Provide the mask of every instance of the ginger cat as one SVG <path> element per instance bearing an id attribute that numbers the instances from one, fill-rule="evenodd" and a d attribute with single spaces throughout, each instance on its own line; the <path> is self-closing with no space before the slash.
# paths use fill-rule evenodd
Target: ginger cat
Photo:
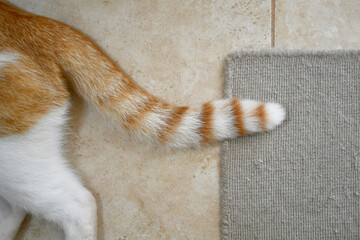
<path id="1" fill-rule="evenodd" d="M 185 148 L 272 129 L 284 120 L 285 112 L 280 105 L 273 103 L 262 103 L 250 100 L 224 99 L 209 102 L 197 107 L 178 107 L 167 104 L 138 87 L 128 78 L 85 36 L 66 25 L 47 18 L 24 12 L 0 1 L 0 240 L 13 239 L 26 213 L 37 215 L 56 223 L 63 228 L 66 240 L 96 239 L 96 206 L 93 196 L 82 184 L 70 167 L 62 153 L 61 144 L 69 106 L 70 86 L 86 101 L 93 105 L 102 113 L 140 139 L 175 148 Z"/>

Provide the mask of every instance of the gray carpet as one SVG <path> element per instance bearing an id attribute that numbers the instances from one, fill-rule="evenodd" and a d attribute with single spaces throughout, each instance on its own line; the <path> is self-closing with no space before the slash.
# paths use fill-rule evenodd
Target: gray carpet
<path id="1" fill-rule="evenodd" d="M 360 102 L 360 51 L 342 51 L 320 52 L 267 50 L 232 53 L 225 61 L 225 96 L 276 102 L 283 104 L 287 112 L 287 119 L 283 125 L 270 132 L 237 139 L 225 142 L 222 147 L 221 173 L 222 239 L 240 239 L 244 240 L 265 239 L 360 239 Z"/>

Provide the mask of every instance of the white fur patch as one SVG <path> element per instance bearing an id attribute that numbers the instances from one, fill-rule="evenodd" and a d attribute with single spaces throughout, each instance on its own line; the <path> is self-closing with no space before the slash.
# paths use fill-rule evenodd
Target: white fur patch
<path id="1" fill-rule="evenodd" d="M 252 100 L 243 100 L 241 101 L 240 101 L 242 112 L 243 110 L 243 115 L 244 127 L 249 133 L 253 133 L 260 132 L 262 131 L 260 119 L 255 115 L 254 114 L 255 111 L 257 107 L 258 107 L 262 104 L 260 102 Z"/>
<path id="2" fill-rule="evenodd" d="M 170 146 L 176 148 L 182 148 L 192 146 L 198 146 L 200 145 L 201 137 L 198 131 L 202 124 L 200 118 L 200 112 L 198 109 L 194 110 L 193 109 L 189 109 L 183 116 L 179 125 L 176 131 L 176 132 L 168 144 Z"/>
<path id="3" fill-rule="evenodd" d="M 213 122 L 214 134 L 215 138 L 219 140 L 223 140 L 231 138 L 235 138 L 237 135 L 237 130 L 235 126 L 235 117 L 232 111 L 232 107 L 230 104 L 231 100 L 227 99 L 220 99 L 222 100 L 217 100 L 212 103 L 215 109 L 214 111 Z"/>
<path id="4" fill-rule="evenodd" d="M 268 130 L 272 130 L 273 129 L 277 126 L 282 123 L 282 122 L 285 118 L 286 114 L 284 109 L 280 104 L 274 103 L 266 103 L 265 105 L 266 119 L 267 117 L 266 127 Z"/>
<path id="5" fill-rule="evenodd" d="M 0 52 L 0 68 L 2 68 L 6 66 L 8 64 L 14 62 L 18 59 L 19 55 L 15 53 L 7 51 L 2 51 L 4 52 Z"/>
<path id="6" fill-rule="evenodd" d="M 164 109 L 160 107 L 154 107 L 154 109 L 153 110 L 146 113 L 145 114 L 141 120 L 140 124 L 135 126 L 131 129 L 130 130 L 136 138 L 140 141 L 149 141 L 156 142 L 159 131 L 164 128 L 165 125 L 166 127 L 166 122 L 169 116 L 170 116 L 171 110 L 169 109 Z"/>

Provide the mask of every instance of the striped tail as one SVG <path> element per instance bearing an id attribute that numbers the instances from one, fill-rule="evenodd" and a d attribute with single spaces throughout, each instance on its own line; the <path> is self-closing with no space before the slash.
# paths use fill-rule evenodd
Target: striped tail
<path id="1" fill-rule="evenodd" d="M 177 148 L 196 146 L 206 143 L 271 130 L 285 119 L 285 112 L 280 105 L 272 103 L 262 103 L 250 100 L 224 99 L 209 102 L 197 107 L 178 107 L 169 105 L 149 94 L 137 86 L 129 79 L 89 40 L 84 36 L 68 28 L 63 40 L 59 44 L 57 52 L 57 61 L 65 77 L 71 81 L 76 91 L 111 119 L 130 131 L 139 139 L 163 144 Z M 66 42 L 66 35 L 70 40 Z"/>
<path id="2" fill-rule="evenodd" d="M 181 148 L 190 147 L 237 137 L 273 129 L 283 121 L 285 117 L 285 113 L 283 109 L 280 105 L 273 103 L 262 103 L 250 100 L 226 99 L 217 100 L 209 102 L 197 107 L 176 107 L 165 104 L 154 98 L 149 98 L 146 105 L 134 104 L 133 112 L 124 117 L 123 125 L 141 140 L 150 140 L 176 148 Z"/>
<path id="3" fill-rule="evenodd" d="M 116 93 L 95 98 L 92 101 L 99 109 L 112 119 L 120 124 L 137 138 L 142 141 L 149 141 L 169 146 L 175 148 L 183 148 L 197 146 L 204 144 L 259 132 L 262 132 L 273 129 L 283 121 L 285 117 L 285 111 L 279 104 L 271 103 L 261 103 L 253 100 L 223 99 L 212 101 L 199 106 L 190 106 L 178 107 L 169 105 L 147 93 L 133 84 L 130 80 L 124 78 L 118 82 L 122 85 Z"/>

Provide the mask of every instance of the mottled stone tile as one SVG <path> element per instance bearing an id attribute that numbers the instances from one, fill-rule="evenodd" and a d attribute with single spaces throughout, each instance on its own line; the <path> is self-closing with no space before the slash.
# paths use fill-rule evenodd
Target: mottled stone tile
<path id="1" fill-rule="evenodd" d="M 152 93 L 173 104 L 197 104 L 221 97 L 222 93 L 222 61 L 226 54 L 239 48 L 259 48 L 270 47 L 270 1 L 265 0 L 249 1 L 152 1 L 80 0 L 76 1 L 48 0 L 44 1 L 30 0 L 11 0 L 14 4 L 24 9 L 65 22 L 87 34 L 129 75 L 140 85 Z M 137 143 L 114 125 L 107 122 L 98 112 L 87 106 L 80 99 L 75 98 L 70 121 L 70 134 L 67 145 L 69 159 L 97 198 L 99 210 L 99 239 L 219 239 L 220 232 L 219 197 L 219 145 L 214 145 L 198 149 L 168 152 L 145 144 Z M 57 239 L 61 239 L 61 232 L 57 227 L 33 216 L 22 229 L 19 239 Z"/>
<path id="2" fill-rule="evenodd" d="M 360 43 L 359 39 L 360 33 L 360 2 L 357 0 L 348 0 L 344 1 L 338 0 L 306 0 L 298 1 L 276 0 L 276 8 L 275 15 L 276 19 L 275 36 L 275 46 L 281 48 L 317 49 L 343 49 L 360 48 Z"/>

